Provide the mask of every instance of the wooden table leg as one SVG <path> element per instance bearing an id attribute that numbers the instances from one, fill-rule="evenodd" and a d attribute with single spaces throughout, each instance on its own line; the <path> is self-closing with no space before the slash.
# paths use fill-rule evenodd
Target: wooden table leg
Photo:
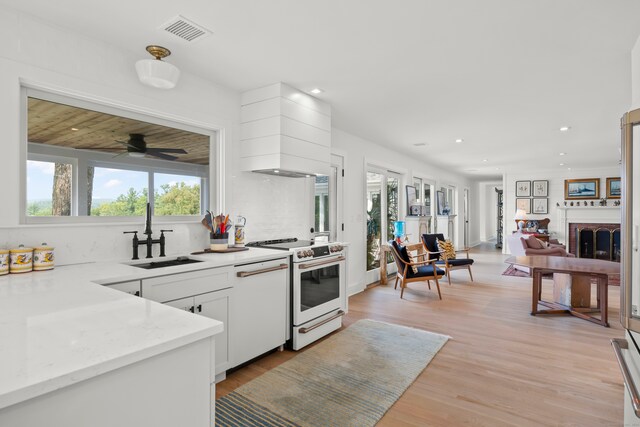
<path id="1" fill-rule="evenodd" d="M 386 255 L 389 249 L 387 245 L 383 245 L 381 246 L 380 255 L 380 285 L 384 286 L 387 285 L 387 255 Z"/>
<path id="2" fill-rule="evenodd" d="M 538 311 L 538 303 L 540 299 L 541 289 L 541 283 L 542 275 L 540 271 L 534 269 L 532 272 L 533 279 L 532 280 L 532 306 L 531 315 L 535 315 Z"/>

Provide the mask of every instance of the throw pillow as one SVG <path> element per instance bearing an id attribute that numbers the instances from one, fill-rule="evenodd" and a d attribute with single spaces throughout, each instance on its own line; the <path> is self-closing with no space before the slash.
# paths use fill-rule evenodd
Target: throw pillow
<path id="1" fill-rule="evenodd" d="M 408 262 L 414 262 L 414 259 L 408 251 L 406 247 L 407 246 L 404 246 L 398 245 L 400 257 L 405 261 Z M 410 266 L 414 274 L 418 272 L 418 268 L 414 265 L 415 266 Z"/>
<path id="2" fill-rule="evenodd" d="M 437 240 L 438 248 L 441 253 L 441 257 L 445 260 L 451 259 L 455 259 L 456 257 L 455 249 L 452 242 L 449 240 L 441 241 L 443 240 Z"/>
<path id="3" fill-rule="evenodd" d="M 542 247 L 544 249 L 548 247 L 548 244 L 540 239 L 536 238 L 536 241 L 537 239 L 539 243 Z"/>
<path id="4" fill-rule="evenodd" d="M 538 239 L 534 236 L 532 235 L 527 238 L 527 244 L 529 248 L 534 249 L 544 249 L 545 245 Z"/>
<path id="5" fill-rule="evenodd" d="M 411 262 L 417 262 L 419 261 L 419 257 L 414 257 L 411 253 L 407 251 Z M 418 266 L 414 265 L 410 266 L 410 267 L 415 275 L 416 274 L 418 273 Z"/>

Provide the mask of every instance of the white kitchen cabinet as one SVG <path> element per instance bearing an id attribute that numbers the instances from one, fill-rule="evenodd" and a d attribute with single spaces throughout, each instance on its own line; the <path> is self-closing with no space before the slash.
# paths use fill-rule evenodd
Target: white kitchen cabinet
<path id="1" fill-rule="evenodd" d="M 227 288 L 231 286 L 231 267 L 221 267 L 167 275 L 142 280 L 142 293 L 144 298 L 159 302 L 173 301 L 185 297 L 198 295 Z"/>
<path id="2" fill-rule="evenodd" d="M 215 337 L 215 374 L 218 375 L 224 372 L 231 367 L 230 363 L 229 332 L 229 312 L 232 289 L 225 289 L 218 291 L 212 292 L 192 297 L 183 298 L 165 303 L 167 305 L 197 314 L 223 322 L 224 326 L 224 331 Z"/>
<path id="3" fill-rule="evenodd" d="M 117 283 L 110 284 L 104 285 L 110 288 L 118 290 L 137 296 L 141 296 L 141 283 L 139 279 L 134 281 L 129 281 Z"/>
<path id="4" fill-rule="evenodd" d="M 234 278 L 233 297 L 231 306 L 230 327 L 232 343 L 232 365 L 237 366 L 284 344 L 286 340 L 286 334 L 288 326 L 287 313 L 289 309 L 288 300 L 289 274 L 289 258 L 276 259 L 278 260 L 234 266 Z"/>

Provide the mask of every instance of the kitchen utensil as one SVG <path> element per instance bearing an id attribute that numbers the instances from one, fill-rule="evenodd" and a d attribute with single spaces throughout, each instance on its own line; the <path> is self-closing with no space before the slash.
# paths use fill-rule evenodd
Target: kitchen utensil
<path id="1" fill-rule="evenodd" d="M 33 265 L 33 249 L 24 247 L 24 245 L 19 245 L 19 247 L 15 249 L 10 249 L 10 260 L 9 269 L 10 273 L 21 273 L 28 272 L 32 271 Z"/>
<path id="2" fill-rule="evenodd" d="M 46 243 L 42 243 L 42 245 L 34 248 L 33 257 L 33 270 L 38 271 L 49 270 L 54 268 L 54 248 L 49 246 L 48 247 Z"/>

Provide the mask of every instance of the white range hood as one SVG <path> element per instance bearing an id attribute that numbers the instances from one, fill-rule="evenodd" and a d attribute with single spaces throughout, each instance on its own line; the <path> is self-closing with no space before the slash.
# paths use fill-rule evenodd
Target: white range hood
<path id="1" fill-rule="evenodd" d="M 242 170 L 292 177 L 307 177 L 319 174 L 325 175 L 329 173 L 331 137 L 331 106 L 282 82 L 243 93 L 241 99 L 240 152 Z"/>

